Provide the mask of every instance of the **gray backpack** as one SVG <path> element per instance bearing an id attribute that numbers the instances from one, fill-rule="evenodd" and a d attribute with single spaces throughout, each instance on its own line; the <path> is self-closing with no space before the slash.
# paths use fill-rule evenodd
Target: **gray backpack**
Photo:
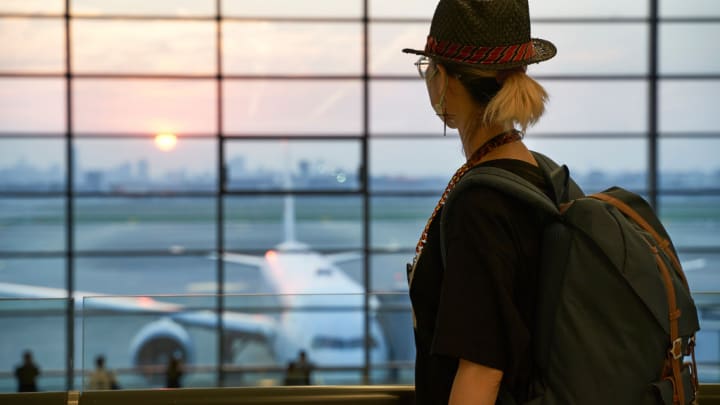
<path id="1" fill-rule="evenodd" d="M 445 234 L 445 213 L 451 211 L 454 198 L 466 189 L 479 186 L 494 188 L 531 204 L 547 221 L 543 234 L 533 348 L 535 369 L 531 390 L 535 398 L 528 403 L 535 405 L 576 404 L 587 405 L 690 404 L 696 402 L 698 385 L 694 353 L 694 333 L 699 330 L 697 312 L 674 248 L 664 228 L 647 202 L 634 193 L 615 187 L 595 195 L 585 196 L 570 178 L 567 167 L 558 165 L 545 156 L 535 153 L 535 157 L 554 190 L 558 201 L 552 201 L 539 189 L 515 174 L 496 167 L 477 167 L 467 172 L 449 196 L 441 217 L 441 233 Z M 515 403 L 506 393 L 501 392 L 502 403 Z M 445 256 L 444 236 L 441 235 L 443 260 Z M 685 356 L 690 356 L 692 362 L 684 363 Z"/>

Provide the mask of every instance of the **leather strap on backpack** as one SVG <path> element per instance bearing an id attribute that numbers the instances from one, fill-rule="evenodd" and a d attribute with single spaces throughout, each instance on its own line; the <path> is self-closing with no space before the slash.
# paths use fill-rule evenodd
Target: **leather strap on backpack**
<path id="1" fill-rule="evenodd" d="M 678 320 L 682 314 L 677 306 L 676 295 L 670 272 L 659 253 L 658 246 L 671 261 L 675 267 L 676 272 L 681 278 L 684 285 L 688 286 L 679 261 L 670 247 L 669 241 L 663 238 L 633 209 L 622 201 L 607 194 L 598 193 L 588 196 L 597 199 L 609 203 L 651 235 L 655 242 L 655 246 L 643 237 L 653 253 L 655 260 L 660 271 L 667 295 L 670 331 L 670 346 L 667 352 L 666 369 L 672 370 L 672 376 L 664 377 L 672 383 L 674 394 L 673 403 L 685 405 L 685 389 L 681 375 L 683 355 L 682 345 L 683 341 L 679 334 Z M 694 335 L 688 345 L 693 357 L 693 373 L 692 380 L 695 397 L 697 399 L 697 376 L 694 361 Z"/>
<path id="2" fill-rule="evenodd" d="M 595 193 L 587 197 L 589 197 L 604 201 L 616 207 L 618 210 L 631 219 L 652 236 L 656 243 L 670 260 L 672 262 L 676 272 L 681 279 L 685 287 L 689 289 L 689 285 L 683 272 L 682 267 L 677 257 L 670 247 L 670 242 L 666 239 L 660 236 L 658 232 L 640 215 L 628 205 L 622 201 L 605 193 Z"/>

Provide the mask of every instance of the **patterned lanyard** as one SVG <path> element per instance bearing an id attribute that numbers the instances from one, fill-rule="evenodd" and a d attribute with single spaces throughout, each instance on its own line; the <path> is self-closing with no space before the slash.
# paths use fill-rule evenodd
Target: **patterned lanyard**
<path id="1" fill-rule="evenodd" d="M 437 214 L 444 205 L 450 192 L 452 191 L 457 183 L 467 171 L 476 166 L 480 160 L 493 150 L 503 145 L 517 141 L 522 140 L 522 133 L 514 129 L 499 134 L 492 138 L 477 150 L 455 173 L 450 180 L 446 188 L 428 220 L 416 246 L 415 252 L 409 277 L 409 283 L 412 284 L 416 267 L 425 245 L 427 241 L 428 233 L 431 225 Z"/>

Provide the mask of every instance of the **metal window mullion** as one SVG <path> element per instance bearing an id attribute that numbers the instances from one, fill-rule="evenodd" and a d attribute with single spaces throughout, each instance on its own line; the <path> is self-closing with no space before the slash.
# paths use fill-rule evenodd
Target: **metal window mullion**
<path id="1" fill-rule="evenodd" d="M 74 239 L 73 224 L 74 220 L 73 181 L 74 170 L 73 159 L 73 120 L 72 97 L 72 56 L 70 4 L 70 0 L 65 0 L 65 12 L 64 17 L 65 31 L 65 77 L 66 91 L 65 95 L 66 109 L 66 130 L 65 134 L 66 146 L 65 152 L 66 160 L 66 191 L 65 196 L 66 208 L 65 212 L 66 244 L 66 264 L 65 269 L 67 297 L 66 306 L 66 390 L 71 391 L 74 387 L 74 360 L 75 356 L 74 303 Z"/>
<path id="2" fill-rule="evenodd" d="M 364 351 L 363 384 L 370 384 L 371 351 L 370 304 L 371 281 L 370 262 L 370 216 L 369 175 L 368 155 L 369 149 L 369 111 L 370 107 L 369 92 L 369 0 L 363 0 L 363 15 L 362 22 L 363 26 L 362 45 L 363 55 L 362 59 L 363 67 L 363 102 L 362 106 L 363 122 L 363 132 L 361 154 L 362 165 L 360 170 L 363 207 L 363 280 L 365 293 L 363 298 L 364 320 Z"/>
<path id="3" fill-rule="evenodd" d="M 223 322 L 223 314 L 225 309 L 224 296 L 224 260 L 222 260 L 224 253 L 224 202 L 225 182 L 224 157 L 223 92 L 222 43 L 222 0 L 216 0 L 216 13 L 215 17 L 216 31 L 216 74 L 215 78 L 216 84 L 216 118 L 217 160 L 216 221 L 216 253 L 219 260 L 216 260 L 216 270 L 217 298 L 216 302 L 218 319 L 217 326 L 217 364 L 216 371 L 218 387 L 223 387 L 225 383 L 224 361 L 226 357 L 225 332 L 225 326 Z"/>
<path id="4" fill-rule="evenodd" d="M 649 201 L 652 207 L 658 210 L 658 198 L 657 194 L 658 190 L 658 137 L 658 58 L 658 0 L 649 0 L 649 29 L 648 58 L 649 62 L 648 71 L 648 176 L 647 184 L 648 196 Z"/>

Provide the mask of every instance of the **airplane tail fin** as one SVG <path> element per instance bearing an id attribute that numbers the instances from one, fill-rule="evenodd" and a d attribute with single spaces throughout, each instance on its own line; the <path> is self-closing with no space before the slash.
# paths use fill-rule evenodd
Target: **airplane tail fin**
<path id="1" fill-rule="evenodd" d="M 277 246 L 277 250 L 294 251 L 292 250 L 304 251 L 308 249 L 308 246 L 297 241 L 295 231 L 296 217 L 294 200 L 294 196 L 289 194 L 292 190 L 292 174 L 289 165 L 291 161 L 287 140 L 284 144 L 286 165 L 284 173 L 283 184 L 285 191 L 289 193 L 284 196 L 283 224 L 284 234 L 284 241 Z"/>
<path id="2" fill-rule="evenodd" d="M 286 195 L 284 202 L 284 212 L 283 216 L 284 226 L 284 242 L 296 242 L 295 233 L 295 212 L 294 197 L 291 195 Z"/>

